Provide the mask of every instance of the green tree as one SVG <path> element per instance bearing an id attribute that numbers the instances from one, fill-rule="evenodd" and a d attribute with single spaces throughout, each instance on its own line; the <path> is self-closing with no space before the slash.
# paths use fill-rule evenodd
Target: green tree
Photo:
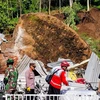
<path id="1" fill-rule="evenodd" d="M 65 22 L 67 25 L 76 30 L 77 29 L 76 24 L 76 19 L 78 19 L 77 13 L 81 8 L 81 6 L 79 2 L 78 5 L 75 1 L 72 6 L 73 7 L 68 6 L 64 8 L 63 12 L 64 12 L 66 17 Z"/>
<path id="2" fill-rule="evenodd" d="M 39 3 L 39 12 L 41 12 L 41 6 L 42 0 L 40 0 Z"/>
<path id="3" fill-rule="evenodd" d="M 51 0 L 49 0 L 49 11 L 48 9 L 49 14 L 50 14 L 51 2 Z"/>
<path id="4" fill-rule="evenodd" d="M 89 11 L 89 0 L 87 0 L 87 11 Z"/>
<path id="5" fill-rule="evenodd" d="M 59 0 L 59 11 L 61 14 L 61 0 Z"/>
<path id="6" fill-rule="evenodd" d="M 69 4 L 71 8 L 73 4 L 73 0 L 69 0 Z"/>

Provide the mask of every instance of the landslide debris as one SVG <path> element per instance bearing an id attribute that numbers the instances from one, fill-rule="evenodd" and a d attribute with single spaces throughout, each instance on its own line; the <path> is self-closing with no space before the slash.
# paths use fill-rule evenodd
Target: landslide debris
<path id="1" fill-rule="evenodd" d="M 15 39 L 17 35 L 18 27 L 19 27 L 23 28 L 25 32 L 24 33 L 23 39 L 23 43 L 26 47 L 27 48 L 20 50 L 22 51 L 29 56 L 34 59 L 36 59 L 41 60 L 46 66 L 47 62 L 49 62 L 56 61 L 59 57 L 62 58 L 71 59 L 73 62 L 78 63 L 84 60 L 89 58 L 91 53 L 91 51 L 89 45 L 84 41 L 83 41 L 77 33 L 60 20 L 56 18 L 56 17 L 41 13 L 30 13 L 28 14 L 22 15 L 20 18 L 19 23 L 18 23 L 14 32 L 14 37 Z"/>
<path id="2" fill-rule="evenodd" d="M 80 23 L 77 25 L 79 29 L 78 32 L 80 34 L 86 33 L 88 36 L 93 38 L 96 39 L 100 40 L 100 10 L 95 8 L 93 8 L 88 12 L 80 11 L 78 14 L 78 15 L 80 19 Z"/>

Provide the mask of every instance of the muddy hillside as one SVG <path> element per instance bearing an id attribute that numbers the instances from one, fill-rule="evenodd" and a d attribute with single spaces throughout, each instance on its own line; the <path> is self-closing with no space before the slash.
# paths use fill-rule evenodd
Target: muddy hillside
<path id="1" fill-rule="evenodd" d="M 4 57 L 10 57 L 7 55 L 13 55 L 14 57 L 18 57 L 18 60 L 22 58 L 24 54 L 26 54 L 33 59 L 37 59 L 42 61 L 45 65 L 49 62 L 56 61 L 59 57 L 62 58 L 71 59 L 73 62 L 78 63 L 89 58 L 91 53 L 90 47 L 89 46 L 86 42 L 81 39 L 79 35 L 60 20 L 57 18 L 53 16 L 48 15 L 41 13 L 29 13 L 31 14 L 26 14 L 21 16 L 17 25 L 15 28 L 12 39 L 8 43 L 4 43 L 2 44 L 6 46 L 2 46 L 3 52 Z M 12 42 L 12 46 L 11 44 Z M 7 51 L 8 49 L 8 53 Z"/>
<path id="2" fill-rule="evenodd" d="M 86 33 L 88 36 L 93 38 L 96 39 L 100 40 L 100 10 L 99 10 L 95 8 L 91 9 L 89 12 L 85 12 L 81 11 L 78 13 L 78 15 L 80 19 L 80 23 L 77 25 L 79 29 L 78 32 L 80 34 Z"/>
<path id="3" fill-rule="evenodd" d="M 90 57 L 91 51 L 89 47 L 79 36 L 75 31 L 70 28 L 65 24 L 61 21 L 55 17 L 48 15 L 40 13 L 34 14 L 30 13 L 32 14 L 22 15 L 16 28 L 14 32 L 14 38 L 16 39 L 17 34 L 18 36 L 18 32 L 19 28 L 22 28 L 24 32 L 23 33 L 22 39 L 23 47 L 26 47 L 21 50 L 30 56 L 34 59 L 37 59 L 43 61 L 45 63 L 53 61 L 56 61 L 59 57 L 64 58 L 68 58 L 72 59 L 72 61 L 76 62 L 80 62 Z"/>

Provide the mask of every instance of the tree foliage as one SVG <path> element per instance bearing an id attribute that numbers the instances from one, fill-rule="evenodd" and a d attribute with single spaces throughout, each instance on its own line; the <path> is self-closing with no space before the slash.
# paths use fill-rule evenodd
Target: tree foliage
<path id="1" fill-rule="evenodd" d="M 9 29 L 13 30 L 15 25 L 16 25 L 17 21 L 17 19 L 22 15 L 20 14 L 24 14 L 34 12 L 39 12 L 40 7 L 42 12 L 52 10 L 59 9 L 59 10 L 63 9 L 60 7 L 66 7 L 66 9 L 65 9 L 66 11 L 64 11 L 66 14 L 67 15 L 71 18 L 69 19 L 67 16 L 66 23 L 68 24 L 72 27 L 76 24 L 75 20 L 78 19 L 76 15 L 76 12 L 80 9 L 79 4 L 79 2 L 82 6 L 86 7 L 84 6 L 87 6 L 87 0 L 73 0 L 73 3 L 74 1 L 72 8 L 69 8 L 69 0 L 51 0 L 50 8 L 49 5 L 49 0 L 41 0 L 41 6 L 40 4 L 40 0 L 0 0 L 0 32 L 3 32 L 5 30 L 9 30 L 7 29 L 11 30 Z M 100 8 L 100 0 L 90 0 L 90 4 L 96 7 Z M 75 2 L 76 2 L 78 3 L 75 4 Z"/>
<path id="2" fill-rule="evenodd" d="M 63 11 L 66 17 L 65 22 L 66 24 L 76 30 L 77 29 L 76 24 L 76 22 L 79 22 L 78 15 L 77 17 L 77 13 L 81 8 L 82 10 L 82 7 L 79 2 L 78 5 L 75 1 L 72 6 L 73 7 L 66 6 L 68 7 L 65 7 Z"/>

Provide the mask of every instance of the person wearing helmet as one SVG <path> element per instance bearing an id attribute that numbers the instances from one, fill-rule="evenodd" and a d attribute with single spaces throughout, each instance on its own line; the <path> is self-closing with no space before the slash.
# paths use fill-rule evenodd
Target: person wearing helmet
<path id="1" fill-rule="evenodd" d="M 18 76 L 18 72 L 17 68 L 16 68 L 13 66 L 14 62 L 14 60 L 10 58 L 7 60 L 7 68 L 5 72 L 4 82 L 5 84 L 5 92 L 10 94 L 14 94 L 14 93 L 16 90 L 17 82 Z"/>
<path id="2" fill-rule="evenodd" d="M 68 84 L 68 81 L 66 79 L 67 76 L 66 76 L 66 71 L 67 71 L 67 69 L 70 66 L 69 63 L 66 61 L 61 62 L 61 68 L 57 68 L 56 69 L 54 68 L 54 70 L 52 69 L 53 70 L 53 74 L 56 70 L 57 72 L 53 76 L 50 82 L 50 84 L 49 84 L 49 90 L 48 90 L 48 94 L 60 94 L 60 90 L 62 85 L 62 83 L 65 84 L 67 87 L 69 84 Z M 55 98 L 55 100 L 58 98 Z M 58 70 L 58 71 L 57 70 Z"/>

